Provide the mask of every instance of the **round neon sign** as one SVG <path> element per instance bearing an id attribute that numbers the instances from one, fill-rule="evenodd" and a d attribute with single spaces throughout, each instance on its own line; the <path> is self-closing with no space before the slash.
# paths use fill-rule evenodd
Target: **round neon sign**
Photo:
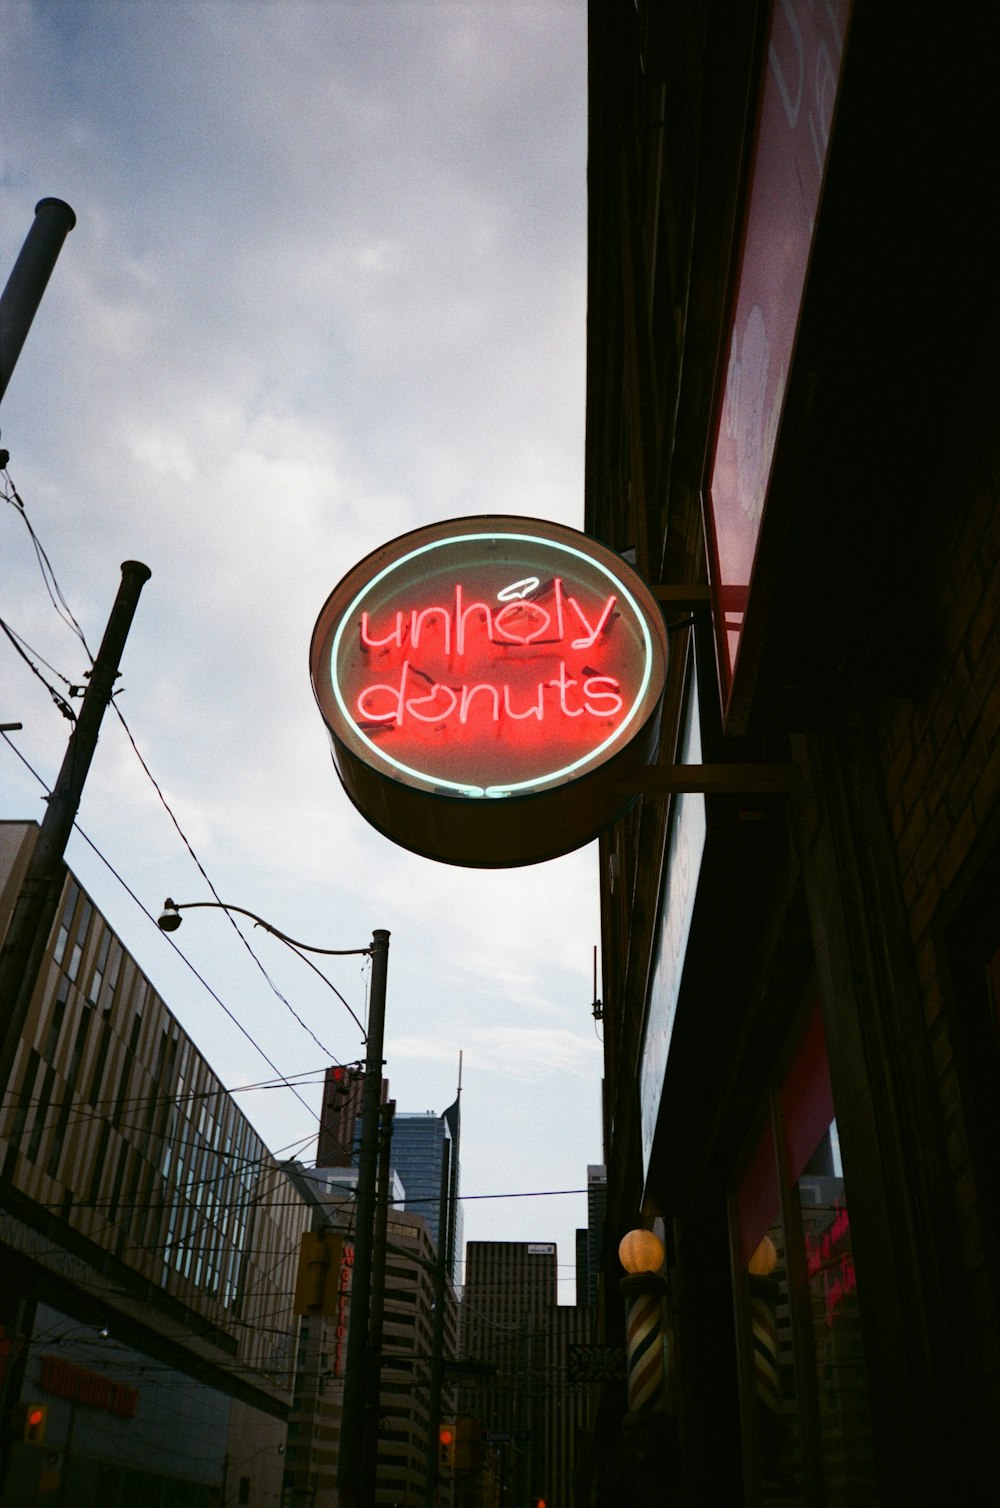
<path id="1" fill-rule="evenodd" d="M 313 634 L 310 664 L 314 692 L 332 738 L 335 764 L 348 795 L 373 825 L 404 846 L 427 856 L 476 867 L 515 866 L 566 853 L 597 835 L 627 804 L 617 786 L 626 767 L 650 761 L 655 751 L 667 655 L 666 634 L 657 604 L 636 574 L 613 553 L 572 529 L 530 518 L 494 516 L 453 520 L 406 534 L 368 556 L 341 581 L 324 606 Z"/>

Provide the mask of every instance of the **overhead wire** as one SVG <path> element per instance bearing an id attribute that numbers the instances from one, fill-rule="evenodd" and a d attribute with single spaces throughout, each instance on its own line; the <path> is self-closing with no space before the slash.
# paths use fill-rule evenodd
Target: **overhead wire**
<path id="1" fill-rule="evenodd" d="M 337 1060 L 302 1019 L 272 979 L 233 916 L 231 916 L 192 845 L 184 832 L 163 791 L 142 754 L 117 701 L 111 700 L 114 709 L 138 761 L 192 860 L 198 869 L 216 902 L 226 915 L 269 986 L 328 1059 Z M 84 634 L 61 590 L 50 560 L 28 518 L 25 506 L 5 466 L 3 470 L 4 499 L 14 506 L 28 531 L 48 595 L 59 617 L 77 635 L 93 666 L 93 659 Z M 172 939 L 168 935 L 167 940 L 187 967 L 278 1077 L 270 1084 L 255 1087 L 284 1087 L 290 1089 L 316 1120 L 320 1119 L 298 1092 L 290 1077 L 284 1075 L 259 1044 Z M 0 619 L 0 624 L 11 643 L 45 687 L 62 714 L 73 719 L 73 710 L 32 664 L 25 651 L 31 647 Z M 155 924 L 155 919 L 117 870 L 78 823 L 74 823 L 75 829 L 144 914 Z M 464 1201 L 496 1199 L 551 1197 L 566 1194 L 578 1195 L 588 1192 L 584 1189 L 567 1190 L 539 1190 L 494 1194 L 458 1196 Z M 212 1177 L 173 1186 L 178 1198 L 190 1203 L 188 1196 L 194 1186 L 203 1190 L 228 1178 L 241 1176 L 230 1168 Z M 352 1014 L 351 1008 L 331 980 L 293 945 L 288 944 L 318 974 Z M 154 1245 L 129 1243 L 125 1249 L 150 1253 L 163 1251 L 166 1261 L 166 1249 L 157 1241 Z M 42 787 L 46 789 L 45 783 L 16 746 L 7 738 L 8 743 Z M 252 1199 L 238 1203 L 241 1215 L 246 1216 L 260 1205 Z M 76 688 L 41 657 L 36 656 L 56 677 L 64 681 L 72 695 Z M 299 1201 L 275 1201 L 271 1199 L 265 1207 L 270 1208 Z M 275 1265 L 288 1259 L 288 1251 L 283 1251 L 275 1258 Z M 163 1105 L 181 1103 L 172 1097 L 163 1095 Z M 175 1201 L 164 1199 L 158 1202 L 162 1210 Z M 191 1208 L 197 1208 L 202 1220 L 206 1219 L 205 1213 L 197 1204 L 191 1204 Z M 116 1208 L 127 1209 L 127 1203 L 118 1198 Z M 272 1162 L 274 1171 L 288 1172 L 277 1163 Z M 216 1094 L 218 1090 L 203 1091 L 205 1097 Z M 206 1244 L 202 1250 L 216 1250 L 215 1246 Z M 133 1210 L 141 1202 L 135 1199 L 131 1202 Z M 88 1207 L 97 1209 L 99 1205 L 86 1201 Z M 262 1169 L 267 1159 L 261 1158 L 259 1164 Z M 93 1118 L 98 1118 L 95 1104 Z M 291 1076 L 300 1079 L 302 1075 Z"/>
<path id="2" fill-rule="evenodd" d="M 29 669 L 46 689 L 57 708 L 65 718 L 75 723 L 76 715 L 69 703 L 41 673 L 31 658 L 32 653 L 54 675 L 69 687 L 69 680 L 53 667 L 35 650 L 4 620 L 0 618 L 0 627 L 18 654 L 27 665 Z"/>
<path id="3" fill-rule="evenodd" d="M 280 1080 L 284 1083 L 318 1123 L 320 1118 L 312 1107 L 302 1097 L 235 1014 L 227 1005 L 168 933 L 161 933 L 163 937 L 197 980 L 203 986 L 241 1033 L 251 1044 Z M 155 925 L 156 919 L 136 893 L 80 825 L 78 821 L 74 821 L 74 829 L 106 867 L 145 916 Z M 46 783 L 5 731 L 0 728 L 0 734 L 29 771 L 44 789 L 48 790 Z"/>
<path id="4" fill-rule="evenodd" d="M 271 990 L 325 1055 L 336 1061 L 336 1057 L 318 1038 L 277 985 L 254 950 L 241 927 L 228 910 L 143 755 L 117 701 L 113 697 L 111 703 L 137 759 L 189 855 L 224 914 Z M 71 628 L 82 644 L 92 667 L 94 660 L 83 632 L 59 586 L 54 569 L 28 517 L 26 506 L 16 489 L 5 464 L 2 473 L 4 488 L 2 497 L 14 507 L 29 533 L 49 597 L 62 621 Z M 316 965 L 304 958 L 352 1014 L 351 1008 L 336 987 Z M 62 698 L 41 678 L 58 706 Z M 72 709 L 65 702 L 59 710 L 75 719 Z"/>

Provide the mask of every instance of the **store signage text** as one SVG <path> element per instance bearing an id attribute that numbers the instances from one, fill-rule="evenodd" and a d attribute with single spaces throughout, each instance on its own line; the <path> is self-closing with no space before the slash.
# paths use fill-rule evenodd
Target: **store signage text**
<path id="1" fill-rule="evenodd" d="M 339 1273 L 333 1372 L 336 1377 L 344 1376 L 344 1361 L 348 1323 L 349 1301 L 352 1282 L 354 1259 L 354 1247 L 345 1242 L 342 1250 Z"/>
<path id="2" fill-rule="evenodd" d="M 43 1390 L 81 1405 L 109 1412 L 122 1419 L 132 1419 L 136 1413 L 139 1395 L 138 1390 L 122 1383 L 114 1382 L 99 1374 L 52 1355 L 42 1355 L 40 1385 Z"/>
<path id="3" fill-rule="evenodd" d="M 589 842 L 623 807 L 618 768 L 601 772 L 616 762 L 646 763 L 653 753 L 668 650 L 661 615 L 653 597 L 625 561 L 576 531 L 539 520 L 495 516 L 447 521 L 394 540 L 354 567 L 328 599 L 314 631 L 310 660 L 314 692 L 332 738 L 336 768 L 351 798 L 370 821 L 403 845 L 447 861 L 487 866 L 535 862 Z M 520 828 L 509 809 L 504 818 L 481 811 L 471 824 L 453 805 L 472 801 L 484 808 L 552 795 L 585 778 L 591 783 L 586 802 L 536 803 Z"/>
<path id="4" fill-rule="evenodd" d="M 599 604 L 593 618 L 557 576 L 551 586 L 554 602 L 550 608 L 525 597 L 515 602 L 504 595 L 524 587 L 522 582 L 500 590 L 496 596 L 504 605 L 477 599 L 458 583 L 454 586 L 453 607 L 436 604 L 396 611 L 376 632 L 366 611 L 360 616 L 361 649 L 380 651 L 381 660 L 395 649 L 402 663 L 391 681 L 379 680 L 362 686 L 353 703 L 361 727 L 389 724 L 398 729 L 411 717 L 447 735 L 484 721 L 499 724 L 502 719 L 549 721 L 554 717 L 590 717 L 607 723 L 622 711 L 623 702 L 617 677 L 596 674 L 588 665 L 579 676 L 565 658 L 565 650 L 593 652 L 612 629 L 616 596 L 612 594 Z M 541 678 L 516 675 L 526 651 L 543 667 Z M 438 662 L 436 680 L 417 657 L 420 652 Z M 461 667 L 472 662 L 483 679 L 461 679 Z M 547 675 L 554 646 L 561 652 L 553 675 Z M 530 589 L 539 590 L 537 578 L 530 578 Z M 512 663 L 511 650 L 522 652 Z"/>

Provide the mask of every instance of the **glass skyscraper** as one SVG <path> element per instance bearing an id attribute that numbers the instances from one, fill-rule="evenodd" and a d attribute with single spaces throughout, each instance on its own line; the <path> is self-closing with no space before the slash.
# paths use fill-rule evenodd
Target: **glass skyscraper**
<path id="1" fill-rule="evenodd" d="M 405 1212 L 422 1215 L 427 1221 L 435 1248 L 442 1240 L 449 1274 L 456 1281 L 456 1261 L 462 1249 L 462 1216 L 459 1198 L 460 1167 L 459 1160 L 460 1120 L 459 1103 L 458 1098 L 441 1116 L 433 1112 L 396 1114 L 393 1126 L 391 1163 L 403 1186 Z M 446 1195 L 442 1212 L 442 1167 L 446 1155 L 448 1160 Z M 444 1230 L 442 1235 L 442 1213 L 444 1217 Z"/>

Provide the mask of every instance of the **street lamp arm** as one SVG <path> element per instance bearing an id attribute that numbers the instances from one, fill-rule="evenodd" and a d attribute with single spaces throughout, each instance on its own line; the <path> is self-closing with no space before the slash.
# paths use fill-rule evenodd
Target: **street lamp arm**
<path id="1" fill-rule="evenodd" d="M 162 931 L 176 930 L 180 920 L 178 913 L 182 910 L 200 908 L 221 909 L 247 916 L 264 929 L 289 945 L 304 951 L 333 956 L 370 955 L 373 951 L 371 946 L 354 949 L 332 949 L 309 945 L 292 938 L 256 914 L 240 906 L 219 902 L 176 903 L 168 897 L 164 903 L 164 912 L 157 921 Z"/>
<path id="2" fill-rule="evenodd" d="M 157 923 L 161 930 L 168 933 L 176 930 L 181 924 L 180 910 L 201 908 L 221 909 L 229 913 L 237 913 L 253 920 L 255 924 L 276 937 L 290 947 L 305 964 L 313 970 L 333 992 L 344 1006 L 360 1029 L 363 1041 L 367 1042 L 368 1038 L 364 1025 L 341 993 L 326 976 L 305 954 L 310 952 L 332 956 L 373 955 L 373 946 L 355 949 L 341 950 L 316 947 L 295 940 L 255 913 L 243 907 L 216 901 L 210 902 L 178 903 L 167 897 Z"/>

